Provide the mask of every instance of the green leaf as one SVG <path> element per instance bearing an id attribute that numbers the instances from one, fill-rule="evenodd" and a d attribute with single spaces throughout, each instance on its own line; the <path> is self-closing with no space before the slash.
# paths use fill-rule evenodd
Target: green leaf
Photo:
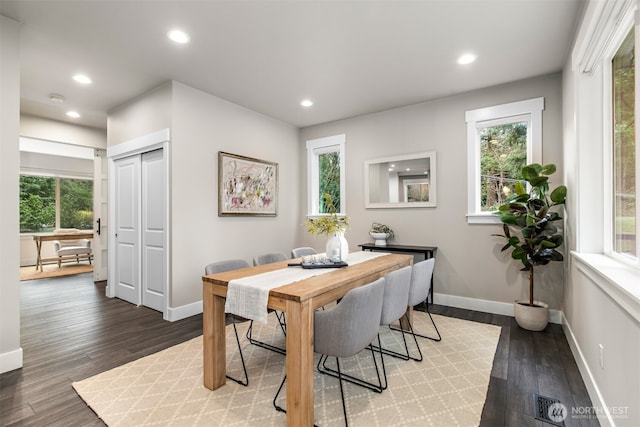
<path id="1" fill-rule="evenodd" d="M 543 185 L 548 181 L 548 177 L 546 176 L 538 176 L 534 177 L 531 177 L 529 180 L 530 184 L 534 187 L 539 187 Z"/>
<path id="2" fill-rule="evenodd" d="M 522 195 L 526 193 L 526 190 L 523 184 L 519 181 L 517 181 L 514 186 L 515 192 L 518 195 Z"/>
<path id="3" fill-rule="evenodd" d="M 550 195 L 550 198 L 554 204 L 561 204 L 565 203 L 566 198 L 567 194 L 567 190 L 566 186 L 562 185 L 563 186 L 559 186 L 552 191 Z"/>
<path id="4" fill-rule="evenodd" d="M 554 164 L 548 164 L 543 166 L 541 172 L 539 173 L 546 175 L 550 175 L 556 172 L 556 165 Z"/>

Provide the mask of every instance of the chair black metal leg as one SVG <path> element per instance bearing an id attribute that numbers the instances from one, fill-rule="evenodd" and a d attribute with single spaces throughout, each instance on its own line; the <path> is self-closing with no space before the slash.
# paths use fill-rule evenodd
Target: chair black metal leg
<path id="1" fill-rule="evenodd" d="M 337 369 L 340 388 L 342 404 L 345 422 L 345 427 L 348 427 L 348 419 L 347 415 L 345 398 L 344 397 L 343 384 L 342 382 L 343 378 L 340 367 L 339 358 L 336 357 Z"/>
<path id="2" fill-rule="evenodd" d="M 286 410 L 278 405 L 277 404 L 276 402 L 283 387 L 286 381 L 286 376 L 285 374 L 281 383 L 273 400 L 273 405 L 276 410 L 280 412 L 286 413 Z"/>
<path id="3" fill-rule="evenodd" d="M 423 356 L 417 338 L 418 334 L 416 334 L 411 323 L 410 322 L 407 314 L 405 313 L 404 317 L 409 328 L 409 332 L 413 336 L 414 342 L 418 351 L 419 357 L 411 356 L 406 341 L 405 336 L 406 330 L 390 325 L 388 327 L 392 330 L 399 331 L 403 334 L 403 338 L 406 352 L 406 355 L 388 350 L 383 348 L 383 353 L 405 360 L 423 361 Z"/>
<path id="4" fill-rule="evenodd" d="M 246 333 L 246 337 L 251 344 L 256 345 L 271 351 L 284 355 L 286 355 L 286 349 L 274 346 L 265 342 L 254 339 L 252 335 L 253 320 L 252 319 Z M 276 310 L 276 316 L 278 320 L 280 327 L 285 335 L 286 337 L 286 325 Z M 282 313 L 283 319 L 285 314 L 286 313 Z"/>
<path id="5" fill-rule="evenodd" d="M 426 306 L 425 307 L 426 312 L 430 319 L 432 324 L 433 325 L 437 335 L 437 338 L 421 334 L 414 331 L 413 332 L 414 337 L 419 337 L 427 339 L 438 342 L 441 341 L 442 338 L 429 310 L 429 307 L 426 301 L 422 303 Z M 397 331 L 401 331 L 402 329 L 394 326 L 390 326 L 391 329 Z"/>
<path id="6" fill-rule="evenodd" d="M 276 411 L 286 413 L 287 411 L 276 403 L 277 400 L 282 389 L 286 382 L 286 376 L 285 374 L 281 383 L 273 400 L 273 405 L 276 410 Z M 314 427 L 318 427 L 318 426 L 314 424 Z"/>
<path id="7" fill-rule="evenodd" d="M 371 383 L 360 378 L 343 373 L 341 375 L 343 380 L 362 387 L 366 388 L 375 392 L 380 393 L 386 388 L 386 369 L 384 364 L 384 360 L 382 357 L 382 364 L 385 377 L 385 385 L 383 386 L 377 362 L 373 348 L 371 346 L 370 348 L 378 380 L 378 384 Z M 339 374 L 336 370 L 329 367 L 326 364 L 329 356 L 321 355 L 317 365 L 317 370 L 321 373 L 337 378 Z"/>
<path id="8" fill-rule="evenodd" d="M 235 322 L 232 324 L 234 329 L 236 341 L 238 346 L 239 353 L 244 373 L 244 380 L 239 380 L 228 375 L 226 375 L 227 378 L 239 384 L 244 386 L 248 386 L 249 381 L 245 362 L 242 351 Z"/>

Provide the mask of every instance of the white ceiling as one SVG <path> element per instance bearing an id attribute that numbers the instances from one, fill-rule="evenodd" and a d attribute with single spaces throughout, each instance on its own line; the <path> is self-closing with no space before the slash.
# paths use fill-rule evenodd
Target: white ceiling
<path id="1" fill-rule="evenodd" d="M 166 81 L 175 80 L 275 118 L 302 127 L 411 104 L 561 70 L 567 58 L 582 0 L 542 0 L 304 1 L 258 1 L 170 0 L 116 1 L 98 0 L 48 1 L 1 0 L 0 14 L 21 22 L 21 110 L 26 113 L 105 129 L 108 110 Z M 179 27 L 191 35 L 190 45 L 175 45 L 166 38 L 167 31 Z M 76 71 L 91 75 L 94 84 L 83 88 L 70 78 Z M 457 65 L 456 58 L 464 52 L 476 52 L 479 60 L 468 66 Z M 48 100 L 51 93 L 64 94 L 65 104 L 57 105 Z M 73 121 L 63 114 L 72 108 L 83 116 Z M 303 98 L 313 99 L 315 106 L 305 109 L 299 104 Z"/>

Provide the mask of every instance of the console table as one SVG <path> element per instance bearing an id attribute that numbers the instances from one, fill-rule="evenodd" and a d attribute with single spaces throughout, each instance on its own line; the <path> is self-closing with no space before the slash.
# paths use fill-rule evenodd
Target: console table
<path id="1" fill-rule="evenodd" d="M 394 252 L 407 253 L 422 254 L 425 259 L 434 258 L 438 247 L 432 246 L 418 246 L 406 245 L 388 244 L 384 246 L 378 246 L 373 243 L 364 243 L 357 245 L 364 250 L 373 251 Z M 427 302 L 433 304 L 433 278 L 432 276 L 430 292 L 427 298 Z"/>
<path id="2" fill-rule="evenodd" d="M 62 233 L 40 234 L 32 236 L 36 244 L 37 253 L 36 266 L 36 272 L 39 268 L 43 272 L 43 262 L 55 261 L 59 260 L 59 257 L 49 258 L 41 258 L 42 241 L 60 241 L 69 240 L 92 239 L 94 238 L 93 231 L 88 232 Z M 89 260 L 91 260 L 91 255 L 89 255 Z"/>

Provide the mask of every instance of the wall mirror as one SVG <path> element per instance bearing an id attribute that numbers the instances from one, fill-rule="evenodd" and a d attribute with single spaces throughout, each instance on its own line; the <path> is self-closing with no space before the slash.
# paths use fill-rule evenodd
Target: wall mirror
<path id="1" fill-rule="evenodd" d="M 422 152 L 422 153 L 394 156 L 370 160 L 366 161 L 364 166 L 365 196 L 365 208 L 406 208 L 437 207 L 436 188 L 436 152 Z"/>

